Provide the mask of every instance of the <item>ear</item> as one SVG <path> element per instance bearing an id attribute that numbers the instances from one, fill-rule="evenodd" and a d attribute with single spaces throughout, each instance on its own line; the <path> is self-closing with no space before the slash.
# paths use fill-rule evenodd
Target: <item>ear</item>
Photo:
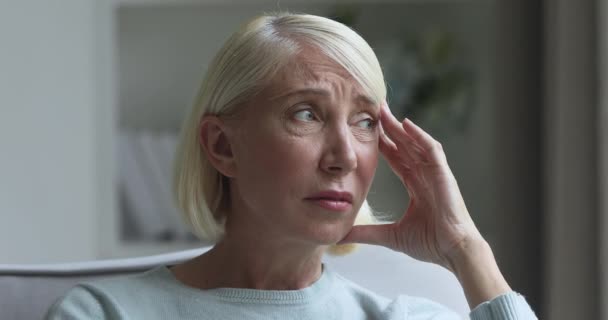
<path id="1" fill-rule="evenodd" d="M 236 166 L 229 135 L 228 128 L 222 120 L 216 116 L 212 115 L 205 115 L 201 120 L 199 128 L 199 142 L 207 157 L 213 166 L 223 175 L 229 177 L 234 177 L 236 174 Z"/>

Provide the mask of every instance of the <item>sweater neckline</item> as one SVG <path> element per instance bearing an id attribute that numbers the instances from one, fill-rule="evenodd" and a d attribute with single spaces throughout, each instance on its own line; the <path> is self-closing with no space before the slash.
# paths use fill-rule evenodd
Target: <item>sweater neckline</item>
<path id="1" fill-rule="evenodd" d="M 169 285 L 180 291 L 186 292 L 189 296 L 214 297 L 219 299 L 243 303 L 268 304 L 306 304 L 323 298 L 330 291 L 335 282 L 333 272 L 323 263 L 321 276 L 313 283 L 309 286 L 301 289 L 293 290 L 269 290 L 242 288 L 226 288 L 200 289 L 188 286 L 179 281 L 170 270 L 168 266 L 161 266 L 157 268 L 163 278 L 167 279 Z"/>

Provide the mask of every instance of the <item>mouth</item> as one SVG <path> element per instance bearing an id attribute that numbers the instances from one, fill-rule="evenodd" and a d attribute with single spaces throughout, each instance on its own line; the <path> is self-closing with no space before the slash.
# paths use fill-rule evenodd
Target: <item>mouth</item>
<path id="1" fill-rule="evenodd" d="M 343 192 L 332 190 L 328 190 L 317 193 L 309 197 L 305 198 L 305 200 L 309 201 L 325 209 L 332 211 L 336 211 L 341 212 L 350 210 L 352 206 L 353 197 L 351 193 L 347 192 Z"/>

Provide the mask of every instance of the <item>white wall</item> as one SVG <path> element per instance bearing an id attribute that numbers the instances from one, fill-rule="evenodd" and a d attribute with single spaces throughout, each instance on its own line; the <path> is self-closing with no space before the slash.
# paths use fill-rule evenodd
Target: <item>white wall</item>
<path id="1" fill-rule="evenodd" d="M 0 263 L 27 263 L 78 260 L 94 257 L 95 238 L 90 236 L 95 230 L 95 165 L 95 66 L 94 62 L 95 6 L 94 0 L 58 1 L 0 1 Z"/>

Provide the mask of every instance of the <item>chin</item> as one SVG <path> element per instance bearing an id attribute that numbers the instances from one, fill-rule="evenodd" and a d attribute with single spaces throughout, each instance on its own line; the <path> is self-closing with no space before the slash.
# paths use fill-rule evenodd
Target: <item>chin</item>
<path id="1" fill-rule="evenodd" d="M 312 243 L 321 246 L 327 246 L 334 245 L 348 234 L 352 228 L 355 218 L 355 213 L 350 212 L 338 213 L 329 213 L 316 210 L 313 212 L 308 212 L 304 214 L 300 214 L 298 219 L 291 220 L 290 227 L 291 231 L 290 234 L 305 242 Z"/>
<path id="2" fill-rule="evenodd" d="M 341 256 L 346 255 L 351 253 L 357 249 L 358 245 L 353 243 L 348 244 L 338 245 L 336 243 L 345 237 L 348 231 L 336 231 L 323 237 L 319 236 L 316 238 L 317 242 L 315 242 L 319 245 L 327 246 L 326 252 L 331 255 L 337 256 Z"/>
<path id="3" fill-rule="evenodd" d="M 346 226 L 342 223 L 337 224 L 333 224 L 311 225 L 304 236 L 310 241 L 316 244 L 321 245 L 333 245 L 345 237 L 348 232 L 350 231 L 351 225 Z"/>

